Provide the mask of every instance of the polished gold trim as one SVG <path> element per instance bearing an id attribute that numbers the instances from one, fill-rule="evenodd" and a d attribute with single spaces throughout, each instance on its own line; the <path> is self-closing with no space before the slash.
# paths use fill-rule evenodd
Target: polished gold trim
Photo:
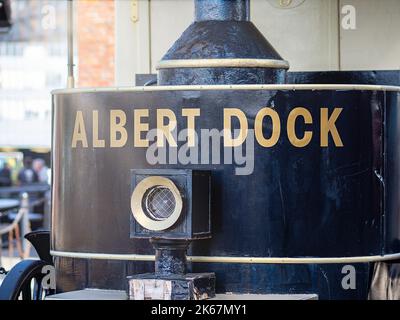
<path id="1" fill-rule="evenodd" d="M 174 183 L 171 180 L 164 177 L 156 176 L 151 176 L 140 181 L 133 192 L 131 198 L 131 207 L 132 213 L 136 221 L 143 227 L 149 230 L 156 231 L 160 231 L 165 230 L 173 226 L 178 220 L 181 214 L 183 205 L 182 202 L 182 198 L 178 189 Z M 147 191 L 153 188 L 159 186 L 164 187 L 170 190 L 174 196 L 175 200 L 175 207 L 173 213 L 167 219 L 159 221 L 150 218 L 143 210 L 143 199 Z"/>
<path id="2" fill-rule="evenodd" d="M 157 86 L 135 87 L 110 87 L 88 88 L 63 89 L 53 90 L 52 95 L 65 94 L 98 93 L 137 92 L 149 92 L 172 91 L 203 91 L 250 90 L 293 91 L 302 90 L 332 90 L 351 91 L 355 90 L 374 91 L 391 91 L 400 92 L 400 86 L 390 86 L 368 85 L 349 85 L 351 84 L 344 85 L 322 84 L 317 85 L 313 84 L 284 84 L 266 85 L 254 84 L 252 85 L 192 85 L 170 86 Z"/>
<path id="3" fill-rule="evenodd" d="M 311 257 L 283 258 L 275 257 L 238 257 L 216 256 L 188 256 L 187 258 L 189 262 L 200 263 L 221 263 L 244 264 L 335 264 L 358 263 L 362 263 L 397 260 L 400 259 L 400 253 L 380 256 L 338 257 L 329 257 L 325 258 Z M 51 255 L 57 257 L 64 257 L 82 259 L 116 260 L 127 261 L 154 261 L 155 257 L 151 255 L 121 254 L 112 254 L 90 253 L 55 251 L 51 251 Z"/>
<path id="4" fill-rule="evenodd" d="M 159 62 L 156 66 L 156 70 L 165 69 L 188 68 L 255 68 L 270 68 L 285 69 L 289 69 L 289 64 L 286 60 L 263 59 L 231 59 L 192 59 L 170 60 L 164 60 Z"/>

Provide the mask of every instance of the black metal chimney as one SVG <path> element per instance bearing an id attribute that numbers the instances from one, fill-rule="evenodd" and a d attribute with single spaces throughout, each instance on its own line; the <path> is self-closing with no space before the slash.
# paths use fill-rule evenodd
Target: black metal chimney
<path id="1" fill-rule="evenodd" d="M 195 0 L 195 21 L 208 21 L 212 20 L 223 21 L 249 21 L 250 4 L 249 0 Z"/>
<path id="2" fill-rule="evenodd" d="M 189 85 L 244 84 L 274 84 L 285 83 L 286 71 L 290 65 L 281 57 L 250 20 L 250 0 L 195 0 L 195 20 L 175 43 L 162 59 L 157 68 L 159 72 L 158 85 Z"/>

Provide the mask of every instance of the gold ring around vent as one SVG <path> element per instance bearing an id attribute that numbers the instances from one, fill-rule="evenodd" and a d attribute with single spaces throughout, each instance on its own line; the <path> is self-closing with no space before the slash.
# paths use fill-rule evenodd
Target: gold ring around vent
<path id="1" fill-rule="evenodd" d="M 178 189 L 174 183 L 168 178 L 157 176 L 153 176 L 144 179 L 138 183 L 131 196 L 131 211 L 136 221 L 143 227 L 152 231 L 163 231 L 173 226 L 178 220 L 181 214 L 183 205 L 182 202 L 182 198 Z M 146 195 L 154 188 L 164 188 L 169 190 L 173 195 L 175 203 L 171 214 L 163 220 L 159 220 L 152 218 L 152 214 L 146 213 L 143 207 L 143 202 Z"/>

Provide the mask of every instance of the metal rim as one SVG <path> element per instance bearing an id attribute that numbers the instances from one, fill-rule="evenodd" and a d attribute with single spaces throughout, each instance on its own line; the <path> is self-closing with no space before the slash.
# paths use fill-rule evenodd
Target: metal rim
<path id="1" fill-rule="evenodd" d="M 183 203 L 182 202 L 182 198 L 178 189 L 174 183 L 168 178 L 157 176 L 153 176 L 144 179 L 138 183 L 133 192 L 131 198 L 131 211 L 136 221 L 143 227 L 149 230 L 156 231 L 160 231 L 165 230 L 173 226 L 178 220 L 182 212 Z M 156 187 L 165 187 L 173 194 L 175 201 L 175 207 L 171 215 L 167 218 L 163 220 L 157 220 L 153 219 L 146 214 L 143 209 L 143 200 L 147 192 Z"/>
<path id="2" fill-rule="evenodd" d="M 244 264 L 329 264 L 364 263 L 396 260 L 400 259 L 400 253 L 378 256 L 339 257 L 328 257 L 324 258 L 312 257 L 297 257 L 293 258 L 283 257 L 227 257 L 215 256 L 188 256 L 187 258 L 189 262 L 202 263 L 221 263 Z M 126 254 L 87 253 L 79 252 L 69 252 L 52 250 L 50 255 L 57 257 L 61 257 L 85 259 L 112 260 L 129 261 L 154 261 L 155 259 L 154 255 Z"/>
<path id="3" fill-rule="evenodd" d="M 290 66 L 288 61 L 283 60 L 269 59 L 183 59 L 179 60 L 164 60 L 159 62 L 156 66 L 156 70 L 165 69 L 190 68 L 268 68 L 285 69 L 289 69 Z"/>
<path id="4" fill-rule="evenodd" d="M 214 91 L 218 90 L 222 91 L 233 90 L 267 90 L 276 91 L 281 90 L 285 91 L 308 90 L 345 90 L 350 91 L 354 90 L 377 91 L 389 91 L 400 92 L 400 86 L 359 85 L 345 84 L 341 85 L 329 84 L 290 84 L 266 85 L 255 84 L 251 85 L 191 85 L 169 86 L 158 86 L 136 87 L 111 87 L 64 89 L 59 89 L 51 91 L 53 95 L 62 94 L 87 93 L 97 93 L 120 92 L 149 92 L 172 91 Z"/>

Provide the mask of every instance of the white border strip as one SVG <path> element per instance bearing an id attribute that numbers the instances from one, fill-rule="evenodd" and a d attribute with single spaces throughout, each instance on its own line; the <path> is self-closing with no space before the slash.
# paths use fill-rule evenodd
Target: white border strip
<path id="1" fill-rule="evenodd" d="M 260 257 L 234 257 L 212 256 L 188 256 L 187 258 L 188 262 L 207 263 L 221 263 L 244 264 L 330 264 L 363 263 L 395 260 L 400 259 L 400 253 L 380 256 L 341 257 L 323 258 L 310 257 L 294 258 Z M 57 257 L 61 257 L 83 259 L 106 260 L 137 261 L 154 261 L 155 257 L 151 255 L 121 254 L 84 253 L 78 252 L 50 251 L 51 255 Z"/>
<path id="2" fill-rule="evenodd" d="M 270 90 L 274 91 L 279 90 L 293 91 L 300 90 L 333 90 L 352 91 L 356 90 L 375 91 L 395 91 L 400 92 L 400 86 L 390 86 L 368 85 L 352 85 L 346 84 L 342 85 L 320 84 L 321 85 L 307 84 L 295 84 L 262 85 L 257 84 L 253 85 L 193 85 L 171 86 L 157 86 L 135 87 L 114 87 L 92 88 L 64 89 L 53 90 L 52 95 L 63 94 L 86 93 L 94 93 L 101 92 L 105 93 L 110 92 L 148 92 L 171 91 L 208 91 L 217 90 L 221 91 L 226 90 Z"/>

